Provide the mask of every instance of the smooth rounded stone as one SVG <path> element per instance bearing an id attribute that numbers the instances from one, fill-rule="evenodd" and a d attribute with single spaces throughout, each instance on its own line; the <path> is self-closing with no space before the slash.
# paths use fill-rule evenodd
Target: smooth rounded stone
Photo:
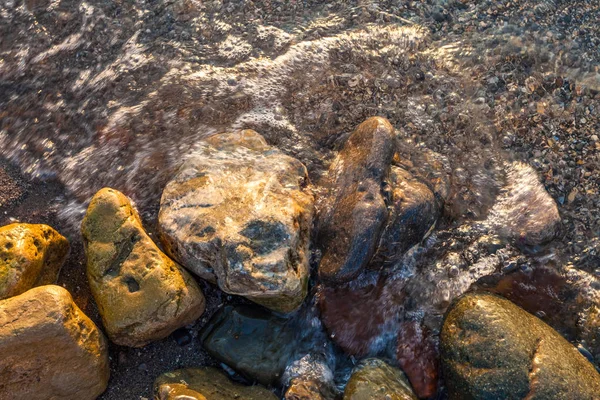
<path id="1" fill-rule="evenodd" d="M 154 383 L 154 391 L 155 399 L 160 400 L 229 400 L 233 399 L 256 400 L 277 400 L 277 396 L 265 388 L 258 386 L 246 386 L 232 382 L 223 372 L 215 368 L 206 367 L 204 368 L 193 368 L 181 369 L 165 373 L 159 376 Z"/>
<path id="2" fill-rule="evenodd" d="M 92 199 L 82 223 L 82 231 L 87 259 L 87 274 L 91 289 L 96 302 L 109 338 L 116 344 L 134 347 L 141 347 L 153 341 L 164 338 L 177 329 L 193 322 L 203 313 L 205 305 L 204 297 L 198 285 L 190 275 L 161 251 L 145 232 L 139 217 L 128 198 L 114 189 L 103 188 Z"/>
<path id="3" fill-rule="evenodd" d="M 49 285 L 34 288 L 20 295 L 0 301 L 0 399 L 15 399 L 44 400 L 48 399 L 77 400 L 95 399 L 106 389 L 109 377 L 109 365 L 106 339 L 92 321 L 77 307 L 68 291 L 59 286 Z"/>
<path id="4" fill-rule="evenodd" d="M 267 145 L 263 137 L 250 129 L 238 132 L 216 135 L 201 143 L 198 150 L 188 158 L 172 181 L 168 183 L 162 195 L 159 219 L 161 237 L 168 253 L 187 268 L 203 278 L 216 283 L 227 293 L 243 296 L 273 310 L 286 313 L 297 309 L 306 296 L 308 281 L 309 237 L 313 217 L 314 199 L 307 186 L 308 178 L 305 166 L 299 161 Z"/>
<path id="5" fill-rule="evenodd" d="M 441 347 L 443 372 L 450 399 L 526 399 L 530 400 L 573 399 L 596 399 L 600 390 L 600 377 L 593 365 L 568 342 L 548 325 L 504 298 L 489 293 L 469 293 L 456 300 L 448 311 L 441 333 Z"/>
<path id="6" fill-rule="evenodd" d="M 419 243 L 434 226 L 441 213 L 441 203 L 427 184 L 420 180 L 404 169 L 396 166 L 392 166 L 389 181 L 391 192 L 391 203 L 388 208 L 389 212 L 388 219 L 381 236 L 377 251 L 371 262 L 374 266 L 393 263 L 399 260 L 409 248 Z"/>
<path id="7" fill-rule="evenodd" d="M 61 268 L 69 252 L 69 244 L 68 240 L 51 227 L 43 224 L 35 224 L 15 223 L 0 227 L 0 299 L 16 296 L 35 286 L 47 285 L 55 283 Z"/>
<path id="8" fill-rule="evenodd" d="M 408 381 L 401 370 L 391 366 L 384 361 L 379 359 L 371 358 L 362 361 L 354 370 L 346 386 L 343 399 L 348 400 L 416 400 L 417 399 Z"/>
<path id="9" fill-rule="evenodd" d="M 375 251 L 388 216 L 388 210 L 386 204 L 386 195 L 383 190 L 384 183 L 388 178 L 395 147 L 394 127 L 385 119 L 380 117 L 372 117 L 359 125 L 332 163 L 321 185 L 327 191 L 319 201 L 319 214 L 316 227 L 317 235 L 316 243 L 322 254 L 319 269 L 319 276 L 324 280 L 331 282 L 344 282 L 354 279 L 370 261 Z"/>
<path id="10" fill-rule="evenodd" d="M 337 388 L 335 386 L 334 375 L 326 360 L 322 355 L 306 354 L 306 355 L 288 365 L 283 378 L 284 383 L 288 388 L 285 393 L 284 400 L 333 400 L 339 397 Z"/>
<path id="11" fill-rule="evenodd" d="M 295 330 L 291 325 L 289 320 L 275 316 L 263 309 L 247 306 L 226 306 L 221 309 L 209 322 L 203 329 L 200 336 L 204 347 L 213 357 L 229 366 L 249 379 L 254 380 L 266 385 L 277 384 L 282 376 L 295 348 Z"/>

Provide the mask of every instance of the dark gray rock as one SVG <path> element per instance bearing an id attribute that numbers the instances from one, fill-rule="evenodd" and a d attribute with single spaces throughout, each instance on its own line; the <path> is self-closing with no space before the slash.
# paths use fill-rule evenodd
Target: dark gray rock
<path id="1" fill-rule="evenodd" d="M 441 333 L 441 346 L 443 373 L 451 400 L 486 399 L 524 399 L 531 400 L 582 399 L 597 399 L 600 392 L 600 376 L 590 362 L 578 352 L 576 348 L 545 323 L 507 300 L 495 295 L 484 293 L 469 293 L 456 300 L 447 313 Z"/>

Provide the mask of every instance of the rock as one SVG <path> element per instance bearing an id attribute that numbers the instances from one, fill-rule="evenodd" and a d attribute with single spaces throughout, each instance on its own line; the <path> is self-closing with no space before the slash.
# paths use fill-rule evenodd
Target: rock
<path id="1" fill-rule="evenodd" d="M 21 294 L 33 287 L 55 283 L 61 268 L 69 252 L 69 241 L 49 226 L 40 224 L 30 224 L 16 223 L 0 227 L 0 300 Z"/>
<path id="2" fill-rule="evenodd" d="M 378 248 L 372 262 L 373 265 L 392 264 L 398 261 L 408 249 L 420 242 L 433 227 L 441 213 L 441 204 L 427 184 L 416 178 L 403 168 L 392 166 L 390 176 L 390 183 L 392 198 L 387 223 L 382 233 Z"/>
<path id="3" fill-rule="evenodd" d="M 595 399 L 600 391 L 600 377 L 593 365 L 559 334 L 543 322 L 507 300 L 493 294 L 481 293 L 469 293 L 456 300 L 447 313 L 441 333 L 442 367 L 450 399 L 488 399 L 492 398 L 513 399 Z"/>
<path id="4" fill-rule="evenodd" d="M 193 368 L 181 369 L 165 373 L 159 376 L 154 383 L 154 395 L 157 400 L 226 400 L 234 399 L 255 400 L 277 400 L 277 396 L 265 388 L 258 386 L 246 386 L 232 382 L 224 373 L 215 368 L 206 367 L 204 368 Z"/>
<path id="5" fill-rule="evenodd" d="M 187 159 L 174 179 L 168 183 L 162 195 L 159 219 L 161 236 L 167 252 L 189 269 L 205 279 L 217 283 L 222 290 L 230 294 L 239 295 L 279 312 L 290 312 L 298 308 L 306 296 L 308 280 L 309 235 L 313 216 L 313 197 L 307 188 L 307 171 L 302 163 L 267 145 L 263 137 L 250 129 L 238 132 L 216 135 L 200 145 L 199 150 Z"/>
<path id="6" fill-rule="evenodd" d="M 404 374 L 398 369 L 391 366 L 380 359 L 370 358 L 362 361 L 354 370 L 347 384 L 344 394 L 344 400 L 377 400 L 381 399 L 392 400 L 417 400 Z"/>
<path id="7" fill-rule="evenodd" d="M 332 163 L 326 176 L 321 184 L 327 192 L 320 201 L 317 225 L 317 246 L 323 252 L 319 267 L 319 276 L 324 280 L 331 282 L 344 282 L 354 279 L 368 263 L 375 252 L 382 231 L 387 220 L 388 214 L 383 186 L 388 177 L 394 152 L 394 129 L 385 118 L 373 117 L 360 124 Z"/>
<path id="8" fill-rule="evenodd" d="M 275 316 L 263 309 L 257 307 L 241 306 L 226 306 L 217 313 L 203 329 L 200 336 L 204 347 L 213 357 L 229 366 L 249 379 L 254 380 L 266 385 L 278 383 L 295 348 L 295 331 L 287 319 Z"/>
<path id="9" fill-rule="evenodd" d="M 333 373 L 325 358 L 321 355 L 308 354 L 289 364 L 286 369 L 284 376 L 284 383 L 288 388 L 284 396 L 285 400 L 333 400 L 339 397 L 335 385 Z"/>
<path id="10" fill-rule="evenodd" d="M 95 399 L 106 389 L 109 377 L 107 344 L 103 335 L 91 320 L 77 307 L 68 291 L 59 286 L 49 285 L 34 288 L 20 295 L 0 301 L 0 399 L 15 399 L 42 400 L 51 399 L 78 400 Z"/>
<path id="11" fill-rule="evenodd" d="M 156 246 L 143 229 L 139 216 L 128 198 L 116 190 L 103 188 L 92 199 L 82 223 L 82 231 L 87 259 L 87 274 L 91 289 L 109 337 L 116 344 L 134 347 L 141 347 L 153 341 L 164 338 L 177 329 L 195 321 L 204 311 L 205 302 L 202 292 L 192 277 L 177 264 L 171 260 Z"/>

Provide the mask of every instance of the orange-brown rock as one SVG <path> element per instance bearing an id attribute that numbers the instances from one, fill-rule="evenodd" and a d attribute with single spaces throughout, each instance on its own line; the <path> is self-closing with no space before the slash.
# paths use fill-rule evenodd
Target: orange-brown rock
<path id="1" fill-rule="evenodd" d="M 37 400 L 57 399 L 66 400 L 92 400 L 99 396 L 106 388 L 109 376 L 109 370 L 106 340 L 92 321 L 75 305 L 69 292 L 61 287 L 52 285 L 34 288 L 20 295 L 0 301 L 0 400 L 18 399 Z"/>
<path id="2" fill-rule="evenodd" d="M 35 286 L 45 285 L 55 283 L 61 268 L 69 252 L 69 245 L 68 240 L 51 227 L 43 224 L 35 224 L 15 223 L 0 227 L 0 299 L 16 296 Z"/>

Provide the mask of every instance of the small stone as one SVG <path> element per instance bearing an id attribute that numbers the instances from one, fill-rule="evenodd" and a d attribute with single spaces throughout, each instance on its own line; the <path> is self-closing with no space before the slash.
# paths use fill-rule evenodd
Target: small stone
<path id="1" fill-rule="evenodd" d="M 191 343 L 192 341 L 192 337 L 191 333 L 188 329 L 184 328 L 180 328 L 180 329 L 175 330 L 171 335 L 176 342 L 179 346 L 185 346 Z"/>
<path id="2" fill-rule="evenodd" d="M 254 380 L 266 385 L 278 383 L 295 348 L 295 331 L 290 325 L 288 320 L 273 315 L 261 308 L 246 306 L 226 306 L 217 313 L 203 329 L 200 336 L 204 347 L 213 357 L 229 366 L 249 379 Z"/>
<path id="3" fill-rule="evenodd" d="M 250 130 L 215 135 L 200 145 L 200 150 L 187 159 L 174 179 L 167 184 L 162 196 L 159 217 L 161 236 L 167 252 L 196 274 L 212 282 L 216 282 L 224 292 L 242 296 L 278 312 L 291 312 L 299 307 L 307 294 L 308 276 L 309 235 L 313 216 L 313 196 L 307 188 L 307 171 L 302 163 L 269 146 L 261 135 Z"/>
<path id="4" fill-rule="evenodd" d="M 82 228 L 87 260 L 87 273 L 91 289 L 109 337 L 116 344 L 134 347 L 141 347 L 153 341 L 167 337 L 171 332 L 196 320 L 204 310 L 205 302 L 202 292 L 191 276 L 162 252 L 144 231 L 139 217 L 128 198 L 114 189 L 105 188 L 99 191 L 92 199 L 82 223 Z"/>
<path id="5" fill-rule="evenodd" d="M 155 399 L 160 400 L 228 400 L 232 399 L 255 400 L 277 400 L 277 396 L 265 388 L 258 386 L 246 386 L 232 382 L 223 372 L 215 368 L 207 367 L 203 368 L 193 368 L 181 369 L 165 373 L 159 376 L 154 383 L 154 391 Z"/>
<path id="6" fill-rule="evenodd" d="M 442 368 L 450 399 L 530 399 L 595 399 L 600 390 L 600 376 L 592 364 L 558 333 L 539 319 L 501 297 L 485 293 L 469 293 L 456 300 L 447 312 L 441 334 Z"/>
<path id="7" fill-rule="evenodd" d="M 354 279 L 370 261 L 375 251 L 388 216 L 383 184 L 388 178 L 395 149 L 394 128 L 385 118 L 373 117 L 359 125 L 331 165 L 326 176 L 321 184 L 328 192 L 320 200 L 316 243 L 323 255 L 319 267 L 319 276 L 326 281 L 335 282 L 344 282 Z"/>
<path id="8" fill-rule="evenodd" d="M 49 226 L 40 224 L 32 224 L 14 223 L 0 228 L 0 300 L 21 294 L 33 287 L 55 283 L 61 268 L 69 252 L 69 244 L 66 238 Z"/>
<path id="9" fill-rule="evenodd" d="M 376 399 L 395 400 L 418 400 L 402 371 L 391 366 L 382 360 L 373 358 L 369 358 L 362 361 L 354 370 L 344 392 L 343 400 L 372 400 Z"/>
<path id="10" fill-rule="evenodd" d="M 77 307 L 68 291 L 59 286 L 49 285 L 34 288 L 20 295 L 0 301 L 0 399 L 17 399 L 40 400 L 52 399 L 79 400 L 96 399 L 107 387 L 109 371 L 107 344 L 103 334 L 87 316 Z"/>

